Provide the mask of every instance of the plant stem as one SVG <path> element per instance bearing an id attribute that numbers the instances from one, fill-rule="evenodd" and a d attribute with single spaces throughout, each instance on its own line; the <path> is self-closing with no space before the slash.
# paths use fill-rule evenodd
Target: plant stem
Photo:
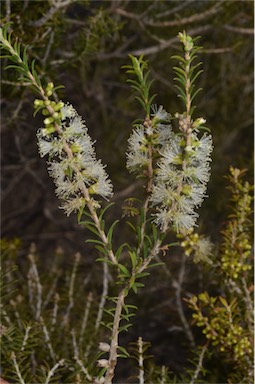
<path id="1" fill-rule="evenodd" d="M 144 384 L 144 366 L 143 349 L 143 341 L 141 337 L 139 337 L 138 340 L 138 345 L 139 361 L 138 360 L 139 366 L 139 384 Z"/>
<path id="2" fill-rule="evenodd" d="M 198 364 L 196 368 L 196 370 L 190 382 L 190 384 L 194 384 L 199 375 L 199 373 L 200 373 L 203 366 L 202 366 L 205 353 L 206 353 L 208 346 L 208 344 L 206 344 L 202 349 L 200 354 Z"/>
<path id="3" fill-rule="evenodd" d="M 19 367 L 17 362 L 15 353 L 13 351 L 11 354 L 11 359 L 14 365 L 16 373 L 19 379 L 20 384 L 25 384 L 25 383 L 22 377 Z"/>
<path id="4" fill-rule="evenodd" d="M 113 325 L 111 343 L 110 350 L 110 354 L 108 364 L 107 372 L 106 372 L 104 384 L 112 384 L 112 380 L 114 376 L 116 364 L 117 364 L 117 353 L 118 343 L 119 329 L 119 325 L 120 323 L 122 310 L 124 305 L 125 293 L 125 289 L 122 289 L 119 293 L 115 312 Z"/>
<path id="5" fill-rule="evenodd" d="M 141 238 L 139 246 L 138 244 L 137 254 L 138 256 L 141 252 L 143 247 L 145 234 L 147 217 L 148 208 L 149 204 L 150 194 L 152 190 L 153 184 L 153 148 L 151 144 L 149 144 L 148 147 L 148 161 L 147 174 L 147 178 L 148 178 L 146 191 L 147 193 L 143 206 L 143 222 L 141 226 Z M 144 126 L 149 127 L 151 127 L 152 122 L 151 122 L 150 118 L 146 118 L 144 124 Z"/>

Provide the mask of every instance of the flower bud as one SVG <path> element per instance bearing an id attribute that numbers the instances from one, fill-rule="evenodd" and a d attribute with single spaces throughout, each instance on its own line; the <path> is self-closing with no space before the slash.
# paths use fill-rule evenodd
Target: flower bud
<path id="1" fill-rule="evenodd" d="M 53 118 L 51 117 L 44 119 L 44 123 L 45 125 L 49 125 L 53 122 Z"/>
<path id="2" fill-rule="evenodd" d="M 110 346 L 109 344 L 104 342 L 100 342 L 99 345 L 99 349 L 104 352 L 108 352 L 110 350 Z"/>
<path id="3" fill-rule="evenodd" d="M 97 362 L 98 367 L 103 368 L 109 367 L 108 366 L 109 363 L 107 359 L 99 359 Z"/>
<path id="4" fill-rule="evenodd" d="M 197 118 L 193 123 L 193 128 L 196 128 L 206 123 L 206 120 L 203 118 Z"/>
<path id="5" fill-rule="evenodd" d="M 54 87 L 54 86 L 53 82 L 50 82 L 47 84 L 46 91 L 52 90 Z"/>
<path id="6" fill-rule="evenodd" d="M 43 104 L 43 101 L 38 99 L 35 99 L 34 101 L 34 105 L 35 107 L 40 106 L 44 105 Z"/>
<path id="7" fill-rule="evenodd" d="M 105 381 L 105 377 L 102 376 L 101 378 L 95 378 L 94 380 L 94 384 L 104 384 Z"/>

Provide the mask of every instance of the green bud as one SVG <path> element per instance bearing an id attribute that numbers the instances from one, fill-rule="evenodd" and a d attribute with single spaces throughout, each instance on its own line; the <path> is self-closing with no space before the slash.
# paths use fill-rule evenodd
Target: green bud
<path id="1" fill-rule="evenodd" d="M 54 86 L 53 82 L 49 82 L 46 87 L 46 91 L 52 90 L 54 87 Z"/>
<path id="2" fill-rule="evenodd" d="M 47 125 L 51 124 L 54 120 L 52 117 L 47 117 L 49 118 L 44 119 L 44 124 Z"/>
<path id="3" fill-rule="evenodd" d="M 43 109 L 42 112 L 42 113 L 44 116 L 48 116 L 49 115 L 49 111 L 47 109 Z"/>
<path id="4" fill-rule="evenodd" d="M 42 100 L 36 99 L 34 101 L 34 106 L 36 107 L 45 105 L 44 104 L 44 102 Z"/>
<path id="5" fill-rule="evenodd" d="M 76 144 L 72 144 L 71 147 L 72 152 L 75 153 L 79 152 L 80 151 L 80 147 Z"/>
<path id="6" fill-rule="evenodd" d="M 96 184 L 92 185 L 91 185 L 88 190 L 89 194 L 95 194 L 96 193 L 96 189 L 95 188 Z"/>
<path id="7" fill-rule="evenodd" d="M 188 196 L 188 194 L 189 196 L 192 190 L 192 187 L 190 185 L 186 184 L 187 185 L 184 185 L 182 189 L 182 193 Z"/>

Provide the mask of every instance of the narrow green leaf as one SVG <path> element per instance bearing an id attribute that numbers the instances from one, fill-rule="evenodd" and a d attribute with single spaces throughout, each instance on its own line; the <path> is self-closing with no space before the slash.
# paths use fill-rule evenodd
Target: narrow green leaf
<path id="1" fill-rule="evenodd" d="M 180 97 L 181 95 L 184 99 L 186 103 L 186 95 L 181 87 L 175 84 L 174 87 L 177 88 L 180 93 Z"/>
<path id="2" fill-rule="evenodd" d="M 132 265 L 132 269 L 135 269 L 137 261 L 137 256 L 135 252 L 131 251 L 129 251 L 129 253 Z"/>
<path id="3" fill-rule="evenodd" d="M 193 85 L 193 84 L 197 78 L 202 72 L 203 74 L 203 70 L 199 70 L 192 78 L 191 83 L 189 84 Z"/>
<path id="4" fill-rule="evenodd" d="M 200 62 L 190 68 L 190 72 L 189 73 L 191 77 L 193 73 L 200 65 L 201 67 L 202 63 L 202 62 Z"/>
<path id="5" fill-rule="evenodd" d="M 129 304 L 126 304 L 126 307 L 137 310 L 139 308 L 137 306 Z"/>
<path id="6" fill-rule="evenodd" d="M 131 275 L 130 274 L 128 270 L 124 265 L 120 264 L 118 264 L 119 269 L 121 270 L 125 277 L 126 275 L 127 277 Z"/>
<path id="7" fill-rule="evenodd" d="M 151 274 L 147 272 L 143 272 L 143 273 L 136 274 L 135 276 L 137 279 L 140 278 L 150 275 Z"/>
<path id="8" fill-rule="evenodd" d="M 135 99 L 138 100 L 138 101 L 141 105 L 143 108 L 144 109 L 146 110 L 146 106 L 144 102 L 140 97 L 136 96 Z"/>
<path id="9" fill-rule="evenodd" d="M 148 102 L 148 103 L 150 106 L 157 95 L 155 94 L 153 95 L 152 95 Z"/>
<path id="10" fill-rule="evenodd" d="M 53 91 L 57 91 L 58 89 L 62 89 L 66 87 L 64 85 L 60 85 L 55 87 L 54 86 Z"/>
<path id="11" fill-rule="evenodd" d="M 126 331 L 126 333 L 131 326 L 132 328 L 132 324 L 127 324 L 123 326 L 122 325 L 119 329 L 119 332 Z"/>
<path id="12" fill-rule="evenodd" d="M 85 224 L 85 227 L 90 231 L 95 234 L 99 237 L 100 237 L 100 236 L 97 229 L 95 228 L 90 224 Z"/>
<path id="13" fill-rule="evenodd" d="M 147 268 L 150 268 L 163 265 L 165 264 L 162 262 L 157 262 L 159 263 L 154 263 L 149 265 Z"/>
<path id="14" fill-rule="evenodd" d="M 185 88 L 186 80 L 186 79 L 181 76 L 183 75 L 178 74 L 177 73 L 178 77 L 175 77 L 174 80 L 179 82 L 182 86 L 184 88 Z"/>
<path id="15" fill-rule="evenodd" d="M 132 289 L 137 295 L 138 290 L 136 285 L 133 285 L 132 288 Z"/>
<path id="16" fill-rule="evenodd" d="M 107 310 L 109 309 L 104 309 L 104 312 L 108 314 L 113 317 L 114 317 L 114 315 L 115 309 L 113 309 Z"/>
<path id="17" fill-rule="evenodd" d="M 112 206 L 114 205 L 114 203 L 110 203 L 108 204 L 107 204 L 105 208 L 102 209 L 99 216 L 99 220 L 101 221 L 103 217 L 103 216 L 108 209 Z"/>
<path id="18" fill-rule="evenodd" d="M 42 109 L 44 108 L 42 106 L 38 106 L 35 110 L 33 114 L 33 116 L 37 116 L 35 115 Z"/>
<path id="19" fill-rule="evenodd" d="M 177 96 L 182 99 L 185 105 L 186 105 L 186 101 L 188 101 L 185 99 L 187 98 L 182 95 L 178 94 Z"/>
<path id="20" fill-rule="evenodd" d="M 202 92 L 202 88 L 201 88 L 197 89 L 197 91 L 192 95 L 191 100 L 191 104 L 192 102 L 196 96 L 201 90 Z"/>
<path id="21" fill-rule="evenodd" d="M 84 242 L 89 243 L 93 243 L 98 244 L 104 246 L 104 243 L 100 240 L 92 239 L 88 239 Z"/>
<path id="22" fill-rule="evenodd" d="M 173 67 L 173 70 L 178 73 L 179 73 L 183 76 L 184 76 L 185 79 L 187 76 L 186 72 L 181 68 L 179 67 Z"/>
<path id="23" fill-rule="evenodd" d="M 113 231 L 114 229 L 117 224 L 118 222 L 119 224 L 119 220 L 115 220 L 111 226 L 107 234 L 107 238 L 109 243 L 111 244 L 112 240 Z"/>
<path id="24" fill-rule="evenodd" d="M 186 60 L 182 57 L 178 55 L 174 55 L 170 57 L 172 58 L 170 59 L 175 59 L 185 64 L 186 64 Z"/>
<path id="25" fill-rule="evenodd" d="M 108 251 L 103 247 L 99 245 L 95 245 L 95 248 L 100 252 L 106 255 L 108 254 Z"/>
<path id="26" fill-rule="evenodd" d="M 135 284 L 138 288 L 146 286 L 142 283 L 138 282 L 137 282 Z"/>

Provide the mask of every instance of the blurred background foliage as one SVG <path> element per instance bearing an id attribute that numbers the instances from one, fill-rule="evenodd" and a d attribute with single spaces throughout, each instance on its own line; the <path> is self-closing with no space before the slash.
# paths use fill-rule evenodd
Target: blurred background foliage
<path id="1" fill-rule="evenodd" d="M 224 177 L 228 172 L 230 165 L 248 169 L 247 178 L 253 179 L 253 85 L 254 63 L 253 37 L 254 5 L 252 1 L 204 1 L 190 0 L 174 1 L 156 0 L 140 1 L 118 0 L 99 1 L 51 0 L 17 1 L 7 0 L 1 2 L 1 23 L 10 22 L 14 36 L 25 45 L 29 44 L 28 53 L 30 61 L 36 59 L 37 71 L 44 82 L 53 81 L 55 85 L 65 85 L 59 96 L 74 105 L 78 112 L 86 121 L 91 136 L 96 141 L 97 155 L 108 165 L 107 169 L 115 187 L 115 208 L 111 211 L 112 216 L 121 215 L 123 200 L 129 197 L 142 197 L 142 188 L 134 176 L 130 176 L 125 168 L 127 142 L 133 121 L 144 116 L 127 83 L 125 71 L 121 67 L 129 63 L 128 55 L 143 55 L 149 62 L 151 77 L 155 79 L 152 91 L 158 94 L 155 102 L 171 113 L 182 112 L 181 102 L 176 96 L 173 79 L 174 75 L 172 68 L 175 63 L 171 58 L 179 49 L 177 33 L 185 29 L 191 36 L 201 36 L 199 43 L 204 48 L 199 58 L 203 63 L 203 73 L 196 83 L 204 89 L 197 97 L 195 117 L 205 117 L 213 135 L 215 148 L 213 155 L 212 172 L 207 199 L 200 210 L 201 217 L 200 222 L 201 230 L 217 242 L 222 225 L 228 214 L 228 194 Z M 33 117 L 33 104 L 34 96 L 26 85 L 19 82 L 16 73 L 6 69 L 3 62 L 1 76 L 2 94 L 1 103 L 2 173 L 1 193 L 2 209 L 2 238 L 18 237 L 21 241 L 17 263 L 22 265 L 31 243 L 35 242 L 43 259 L 42 268 L 47 272 L 47 261 L 59 246 L 65 249 L 66 260 L 78 250 L 83 255 L 83 271 L 91 271 L 94 280 L 100 272 L 100 266 L 94 266 L 95 256 L 87 244 L 84 252 L 85 232 L 77 225 L 75 216 L 67 218 L 58 208 L 59 202 L 54 192 L 54 186 L 46 171 L 45 161 L 38 156 L 35 132 L 43 124 L 40 116 Z M 171 333 L 178 317 L 172 297 L 176 294 L 163 273 L 155 270 L 142 294 L 138 295 L 139 316 L 135 320 L 135 335 L 129 336 L 132 342 L 142 333 L 143 339 L 155 346 L 152 351 L 158 358 L 160 364 L 172 362 L 170 368 L 180 372 L 187 358 L 185 340 L 181 344 L 178 332 Z M 198 290 L 201 286 L 207 290 L 211 271 L 203 271 L 188 260 L 184 279 L 185 291 Z M 181 262 L 177 251 L 165 261 L 171 265 L 172 273 L 179 272 Z M 128 241 L 130 235 L 127 229 L 123 227 L 118 241 Z M 169 342 L 165 337 L 165 329 L 169 331 Z M 159 295 L 163 301 L 158 303 Z"/>

